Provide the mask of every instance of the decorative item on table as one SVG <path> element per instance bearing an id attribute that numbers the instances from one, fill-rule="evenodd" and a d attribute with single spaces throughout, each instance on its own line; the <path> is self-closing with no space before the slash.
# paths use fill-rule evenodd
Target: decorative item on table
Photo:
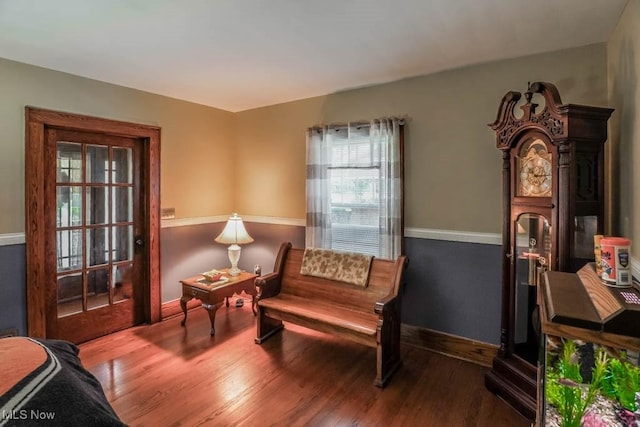
<path id="1" fill-rule="evenodd" d="M 601 248 L 602 279 L 604 283 L 610 286 L 623 287 L 631 287 L 632 279 L 630 268 L 630 250 L 631 240 L 621 237 L 603 237 L 600 242 Z"/>
<path id="2" fill-rule="evenodd" d="M 212 282 L 216 282 L 224 278 L 224 272 L 214 269 L 209 271 L 201 273 L 201 274 L 207 281 Z"/>
<path id="3" fill-rule="evenodd" d="M 241 251 L 241 247 L 238 245 L 250 243 L 254 241 L 247 232 L 241 218 L 234 212 L 227 222 L 222 232 L 215 239 L 216 242 L 230 245 L 228 249 L 228 256 L 231 263 L 231 267 L 229 271 L 230 276 L 235 276 L 239 275 L 241 271 L 238 267 Z"/>

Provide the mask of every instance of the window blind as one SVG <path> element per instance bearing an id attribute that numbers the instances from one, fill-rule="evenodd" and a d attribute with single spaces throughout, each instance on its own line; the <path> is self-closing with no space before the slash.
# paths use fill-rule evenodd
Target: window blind
<path id="1" fill-rule="evenodd" d="M 375 142 L 370 139 L 369 126 L 355 128 L 351 127 L 335 130 L 331 135 L 331 161 L 329 169 L 332 234 L 331 249 L 363 253 L 378 256 L 379 239 L 380 197 L 380 151 Z"/>

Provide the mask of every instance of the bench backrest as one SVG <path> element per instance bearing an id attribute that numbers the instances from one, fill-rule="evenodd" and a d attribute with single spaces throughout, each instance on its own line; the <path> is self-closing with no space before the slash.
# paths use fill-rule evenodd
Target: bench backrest
<path id="1" fill-rule="evenodd" d="M 359 311 L 372 312 L 376 302 L 391 294 L 396 296 L 400 289 L 405 260 L 404 255 L 395 260 L 390 260 L 378 258 L 373 258 L 367 287 L 361 287 L 327 279 L 299 274 L 304 253 L 303 249 L 290 248 L 287 252 L 282 266 L 281 277 L 281 293 L 303 297 L 312 300 L 318 300 L 354 309 Z"/>

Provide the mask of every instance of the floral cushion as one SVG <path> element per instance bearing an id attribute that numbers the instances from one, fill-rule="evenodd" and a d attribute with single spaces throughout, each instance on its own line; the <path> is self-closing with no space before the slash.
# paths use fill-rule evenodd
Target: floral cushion
<path id="1" fill-rule="evenodd" d="M 307 248 L 304 253 L 301 267 L 300 274 L 305 275 L 324 278 L 343 282 L 363 287 L 367 287 L 370 268 L 373 256 L 355 253 L 342 252 L 315 248 Z"/>

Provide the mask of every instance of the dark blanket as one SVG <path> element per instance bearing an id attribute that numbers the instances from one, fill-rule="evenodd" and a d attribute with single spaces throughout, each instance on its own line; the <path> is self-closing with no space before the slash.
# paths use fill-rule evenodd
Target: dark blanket
<path id="1" fill-rule="evenodd" d="M 78 356 L 79 349 L 72 343 L 56 340 L 40 340 L 23 337 L 0 338 L 0 418 L 0 426 L 124 426 L 107 400 L 101 385 L 95 377 L 83 367 Z"/>

